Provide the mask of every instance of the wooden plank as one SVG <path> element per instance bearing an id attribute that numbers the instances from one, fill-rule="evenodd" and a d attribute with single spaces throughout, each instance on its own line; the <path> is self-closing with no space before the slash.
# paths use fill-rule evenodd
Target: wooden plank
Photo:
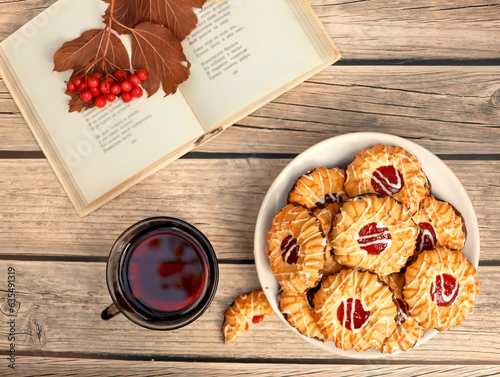
<path id="1" fill-rule="evenodd" d="M 182 218 L 198 227 L 211 241 L 220 259 L 253 259 L 253 238 L 256 218 L 262 201 L 271 183 L 290 160 L 280 159 L 181 159 L 150 177 L 84 219 L 79 219 L 46 160 L 0 160 L 0 254 L 59 256 L 107 256 L 114 241 L 127 227 L 144 218 L 163 215 Z M 500 199 L 498 185 L 500 178 L 500 161 L 446 161 L 468 191 L 476 211 L 480 228 L 482 260 L 499 260 Z"/>
<path id="2" fill-rule="evenodd" d="M 221 135 L 207 143 L 197 151 L 208 152 L 265 153 L 299 153 L 308 147 L 327 138 L 348 132 L 371 131 L 391 133 L 415 140 L 435 153 L 455 154 L 460 153 L 498 153 L 500 145 L 500 67 L 400 66 L 332 66 L 242 120 Z M 0 79 L 0 151 L 40 150 L 37 144 L 5 87 Z"/>
<path id="3" fill-rule="evenodd" d="M 389 3 L 383 0 L 357 1 L 336 0 L 332 1 L 320 0 L 311 0 L 312 5 L 346 59 L 465 59 L 498 58 L 500 43 L 499 25 L 500 5 L 496 0 L 465 0 L 449 2 L 420 0 L 408 0 Z"/>
<path id="4" fill-rule="evenodd" d="M 357 1 L 333 0 L 310 0 L 311 4 L 329 33 L 334 39 L 345 59 L 464 59 L 484 59 L 499 58 L 498 52 L 500 49 L 499 24 L 500 4 L 494 0 L 465 0 L 455 1 L 451 4 L 437 0 L 408 0 L 395 3 L 388 3 L 383 0 Z M 55 1 L 33 0 L 3 2 L 0 11 L 0 42 L 34 17 Z"/>
<path id="5" fill-rule="evenodd" d="M 319 376 L 325 376 L 332 375 L 332 370 L 337 375 L 365 377 L 369 377 L 381 375 L 388 377 L 394 377 L 424 375 L 439 375 L 461 377 L 471 377 L 500 374 L 500 366 L 494 365 L 420 365 L 416 364 L 404 365 L 370 365 L 366 364 L 330 365 L 292 364 L 247 363 L 179 362 L 143 361 L 85 359 L 29 357 L 18 357 L 16 371 L 5 371 L 4 376 L 18 376 L 20 372 L 25 377 L 52 376 L 61 375 L 68 376 L 72 375 L 76 376 L 83 375 L 87 377 L 125 376 L 166 376 L 175 375 L 199 377 L 254 376 L 297 377 L 310 375 Z"/>
<path id="6" fill-rule="evenodd" d="M 223 321 L 223 312 L 238 294 L 259 287 L 255 267 L 250 265 L 221 265 L 219 287 L 215 299 L 208 311 L 196 321 L 184 328 L 167 332 L 157 332 L 136 326 L 121 315 L 107 322 L 100 319 L 100 312 L 110 301 L 106 286 L 105 263 L 0 261 L 0 270 L 6 276 L 8 265 L 16 269 L 16 297 L 21 306 L 16 318 L 16 351 L 21 356 L 73 357 L 78 356 L 91 358 L 100 355 L 107 358 L 139 356 L 167 361 L 206 361 L 211 357 L 225 362 L 249 359 L 259 361 L 274 360 L 281 363 L 291 361 L 310 363 L 324 360 L 328 363 L 349 359 L 331 354 L 305 342 L 293 332 L 276 316 L 272 316 L 228 345 L 224 345 L 220 328 Z M 424 344 L 409 352 L 385 359 L 399 363 L 418 363 L 423 360 L 429 364 L 446 362 L 451 364 L 458 361 L 462 364 L 491 363 L 498 365 L 500 316 L 494 314 L 500 305 L 497 282 L 500 278 L 499 267 L 480 267 L 478 274 L 481 285 L 481 291 L 475 309 L 461 325 L 446 332 L 440 333 Z M 0 292 L 3 313 L 7 310 L 6 278 Z M 1 330 L 0 349 L 8 350 L 7 330 L 5 326 Z M 0 320 L 5 324 L 9 318 L 0 313 Z"/>

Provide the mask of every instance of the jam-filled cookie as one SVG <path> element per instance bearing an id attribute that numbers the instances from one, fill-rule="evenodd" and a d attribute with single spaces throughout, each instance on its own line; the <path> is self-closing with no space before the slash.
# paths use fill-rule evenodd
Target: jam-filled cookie
<path id="1" fill-rule="evenodd" d="M 368 193 L 391 196 L 403 203 L 410 208 L 411 213 L 416 212 L 421 201 L 430 193 L 430 189 L 426 175 L 422 169 L 418 160 L 414 155 L 406 153 L 405 150 L 399 147 L 393 147 L 379 144 L 370 149 L 365 149 L 358 153 L 353 163 L 349 165 L 346 173 L 345 192 L 350 197 Z"/>
<path id="2" fill-rule="evenodd" d="M 325 253 L 327 242 L 319 221 L 304 207 L 289 204 L 275 215 L 272 226 L 268 234 L 268 243 L 267 252 L 274 275 L 278 277 L 281 286 L 285 289 L 301 293 L 305 292 L 309 288 L 316 286 L 321 277 L 325 262 Z"/>
<path id="3" fill-rule="evenodd" d="M 462 250 L 466 239 L 465 224 L 463 218 L 458 214 L 450 204 L 439 200 L 431 196 L 425 198 L 416 214 L 413 216 L 413 220 L 417 223 L 419 232 L 416 243 L 416 248 L 418 252 L 425 250 L 431 250 L 438 246 L 443 246 L 449 249 Z"/>
<path id="4" fill-rule="evenodd" d="M 314 308 L 314 315 L 325 338 L 334 341 L 336 346 L 345 350 L 352 349 L 359 351 L 364 351 L 371 348 L 380 349 L 384 341 L 396 328 L 395 316 L 397 315 L 397 308 L 393 301 L 391 292 L 387 286 L 381 283 L 375 274 L 349 269 L 342 271 L 338 274 L 330 276 L 323 280 L 320 288 L 313 298 Z"/>
<path id="5" fill-rule="evenodd" d="M 234 301 L 232 305 L 228 307 L 225 313 L 225 320 L 222 326 L 222 333 L 224 337 L 224 343 L 226 344 L 233 340 L 240 335 L 244 333 L 254 324 L 259 323 L 266 317 L 271 315 L 273 311 L 263 291 L 261 290 L 254 290 L 254 291 L 240 295 Z"/>
<path id="6" fill-rule="evenodd" d="M 285 290 L 281 294 L 279 303 L 281 312 L 284 314 L 289 323 L 305 336 L 313 338 L 323 339 L 323 336 L 315 319 L 313 316 L 312 308 L 307 298 L 306 294 L 293 292 Z"/>
<path id="7" fill-rule="evenodd" d="M 408 258 L 414 253 L 417 234 L 417 227 L 411 218 L 411 214 L 405 205 L 400 203 L 391 197 L 381 197 L 374 195 L 365 195 L 350 199 L 343 204 L 340 211 L 335 217 L 330 238 L 335 254 L 335 258 L 340 264 L 372 271 L 380 275 L 385 275 L 400 271 L 405 265 Z"/>
<path id="8" fill-rule="evenodd" d="M 288 203 L 305 206 L 310 209 L 316 207 L 321 207 L 329 203 L 342 202 L 344 195 L 343 189 L 345 178 L 345 171 L 338 168 L 329 169 L 323 167 L 317 168 L 298 178 L 288 196 Z"/>
<path id="9" fill-rule="evenodd" d="M 475 297 L 479 292 L 479 285 L 476 275 L 476 270 L 473 266 L 460 251 L 452 250 L 442 247 L 438 247 L 433 250 L 427 250 L 421 253 L 413 264 L 407 267 L 405 274 L 405 283 L 403 294 L 409 308 L 410 315 L 416 319 L 426 329 L 435 328 L 440 331 L 448 330 L 451 326 L 460 324 L 465 318 L 467 314 L 473 310 Z"/>
<path id="10" fill-rule="evenodd" d="M 328 205 L 322 208 L 316 208 L 313 212 L 314 216 L 320 221 L 322 228 L 323 232 L 326 236 L 330 233 L 334 216 L 337 214 L 340 208 L 340 203 L 329 203 Z M 325 259 L 328 261 L 331 257 L 333 253 L 331 245 L 328 236 L 327 238 L 327 244 L 328 246 L 325 253 Z"/>

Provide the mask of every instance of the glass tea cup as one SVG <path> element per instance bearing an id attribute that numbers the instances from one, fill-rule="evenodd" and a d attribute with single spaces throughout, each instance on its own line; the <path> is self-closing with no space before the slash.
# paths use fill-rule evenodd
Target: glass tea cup
<path id="1" fill-rule="evenodd" d="M 168 217 L 156 217 L 143 220 L 131 226 L 120 235 L 112 247 L 108 258 L 106 273 L 108 289 L 113 303 L 101 313 L 101 318 L 106 321 L 121 313 L 134 323 L 149 329 L 158 330 L 170 330 L 182 327 L 194 321 L 206 311 L 214 297 L 217 288 L 219 275 L 217 259 L 214 250 L 207 238 L 194 226 L 179 219 Z"/>

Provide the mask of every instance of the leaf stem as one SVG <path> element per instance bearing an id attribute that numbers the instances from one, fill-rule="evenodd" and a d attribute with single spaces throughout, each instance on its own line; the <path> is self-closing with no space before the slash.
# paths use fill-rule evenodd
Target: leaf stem
<path id="1" fill-rule="evenodd" d="M 108 51 L 110 43 L 111 37 L 111 32 L 112 28 L 111 26 L 114 18 L 113 15 L 114 10 L 115 0 L 111 0 L 110 9 L 110 18 L 107 27 L 108 30 L 107 37 L 106 45 L 103 53 L 103 57 L 105 57 Z M 103 59 L 102 62 L 101 68 L 104 73 L 105 70 L 105 63 L 107 59 Z"/>

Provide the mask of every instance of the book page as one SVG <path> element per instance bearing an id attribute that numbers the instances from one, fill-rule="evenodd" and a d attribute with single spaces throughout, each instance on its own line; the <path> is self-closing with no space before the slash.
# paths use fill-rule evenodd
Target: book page
<path id="1" fill-rule="evenodd" d="M 88 204 L 123 182 L 182 146 L 200 137 L 204 132 L 181 92 L 164 98 L 161 91 L 149 99 L 145 97 L 126 104 L 120 98 L 103 109 L 94 108 L 80 113 L 68 113 L 69 96 L 65 95 L 66 82 L 70 78 L 71 71 L 60 73 L 54 72 L 53 54 L 64 42 L 77 38 L 86 30 L 105 27 L 100 17 L 108 5 L 99 0 L 61 0 L 4 41 L 0 45 L 18 81 L 40 121 L 42 130 L 53 143 L 64 167 L 72 176 L 74 182 Z"/>
<path id="2" fill-rule="evenodd" d="M 192 64 L 190 80 L 181 85 L 181 90 L 206 131 L 230 119 L 247 107 L 318 65 L 321 58 L 299 18 L 294 12 L 289 0 L 231 0 L 226 3 L 218 5 L 212 2 L 207 2 L 202 10 L 198 12 L 199 22 L 197 27 L 183 43 L 186 55 Z"/>

